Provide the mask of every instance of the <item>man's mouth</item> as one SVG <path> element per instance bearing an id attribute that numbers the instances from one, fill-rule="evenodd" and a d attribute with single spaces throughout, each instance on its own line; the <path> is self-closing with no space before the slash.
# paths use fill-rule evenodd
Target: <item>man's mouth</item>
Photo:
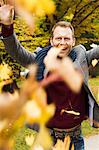
<path id="1" fill-rule="evenodd" d="M 62 48 L 60 52 L 64 52 L 63 53 L 67 51 L 69 49 L 67 48 Z"/>

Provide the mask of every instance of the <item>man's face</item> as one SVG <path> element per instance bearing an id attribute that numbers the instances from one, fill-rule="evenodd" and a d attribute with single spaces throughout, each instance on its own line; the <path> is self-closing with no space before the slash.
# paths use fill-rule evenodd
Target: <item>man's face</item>
<path id="1" fill-rule="evenodd" d="M 68 55 L 70 53 L 71 49 L 75 44 L 75 38 L 73 36 L 72 30 L 68 27 L 63 27 L 57 26 L 54 31 L 53 34 L 53 36 L 51 40 L 51 45 L 55 47 L 59 47 L 61 51 L 60 52 L 58 56 L 63 58 L 63 57 Z"/>

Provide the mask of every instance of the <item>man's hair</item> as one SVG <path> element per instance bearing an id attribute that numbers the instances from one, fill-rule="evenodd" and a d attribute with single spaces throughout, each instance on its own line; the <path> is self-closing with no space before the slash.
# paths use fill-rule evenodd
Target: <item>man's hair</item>
<path id="1" fill-rule="evenodd" d="M 60 21 L 58 22 L 53 26 L 52 31 L 52 35 L 53 37 L 53 33 L 55 29 L 55 28 L 59 26 L 60 27 L 64 27 L 65 28 L 69 27 L 71 30 L 74 38 L 74 29 L 71 23 L 66 21 Z"/>

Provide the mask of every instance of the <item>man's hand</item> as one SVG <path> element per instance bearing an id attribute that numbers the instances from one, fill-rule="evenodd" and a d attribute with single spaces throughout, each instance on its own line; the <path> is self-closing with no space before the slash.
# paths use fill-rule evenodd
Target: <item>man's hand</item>
<path id="1" fill-rule="evenodd" d="M 61 49 L 54 47 L 52 47 L 47 54 L 47 55 L 44 60 L 45 65 L 48 71 L 54 71 L 59 69 L 61 64 L 60 59 L 59 61 L 57 57 L 61 50 Z"/>
<path id="2" fill-rule="evenodd" d="M 0 7 L 0 23 L 4 24 L 5 25 L 11 25 L 13 23 L 14 13 L 14 7 L 9 5 L 4 5 Z"/>

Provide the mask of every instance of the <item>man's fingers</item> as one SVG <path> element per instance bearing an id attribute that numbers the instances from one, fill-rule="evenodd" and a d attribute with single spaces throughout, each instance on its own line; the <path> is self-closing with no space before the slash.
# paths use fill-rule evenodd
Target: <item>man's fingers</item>
<path id="1" fill-rule="evenodd" d="M 0 22 L 3 24 L 8 25 L 13 23 L 14 13 L 14 7 L 9 5 L 2 5 L 4 6 L 0 7 Z"/>
<path id="2" fill-rule="evenodd" d="M 4 5 L 4 1 L 2 0 L 0 0 L 0 7 Z"/>

